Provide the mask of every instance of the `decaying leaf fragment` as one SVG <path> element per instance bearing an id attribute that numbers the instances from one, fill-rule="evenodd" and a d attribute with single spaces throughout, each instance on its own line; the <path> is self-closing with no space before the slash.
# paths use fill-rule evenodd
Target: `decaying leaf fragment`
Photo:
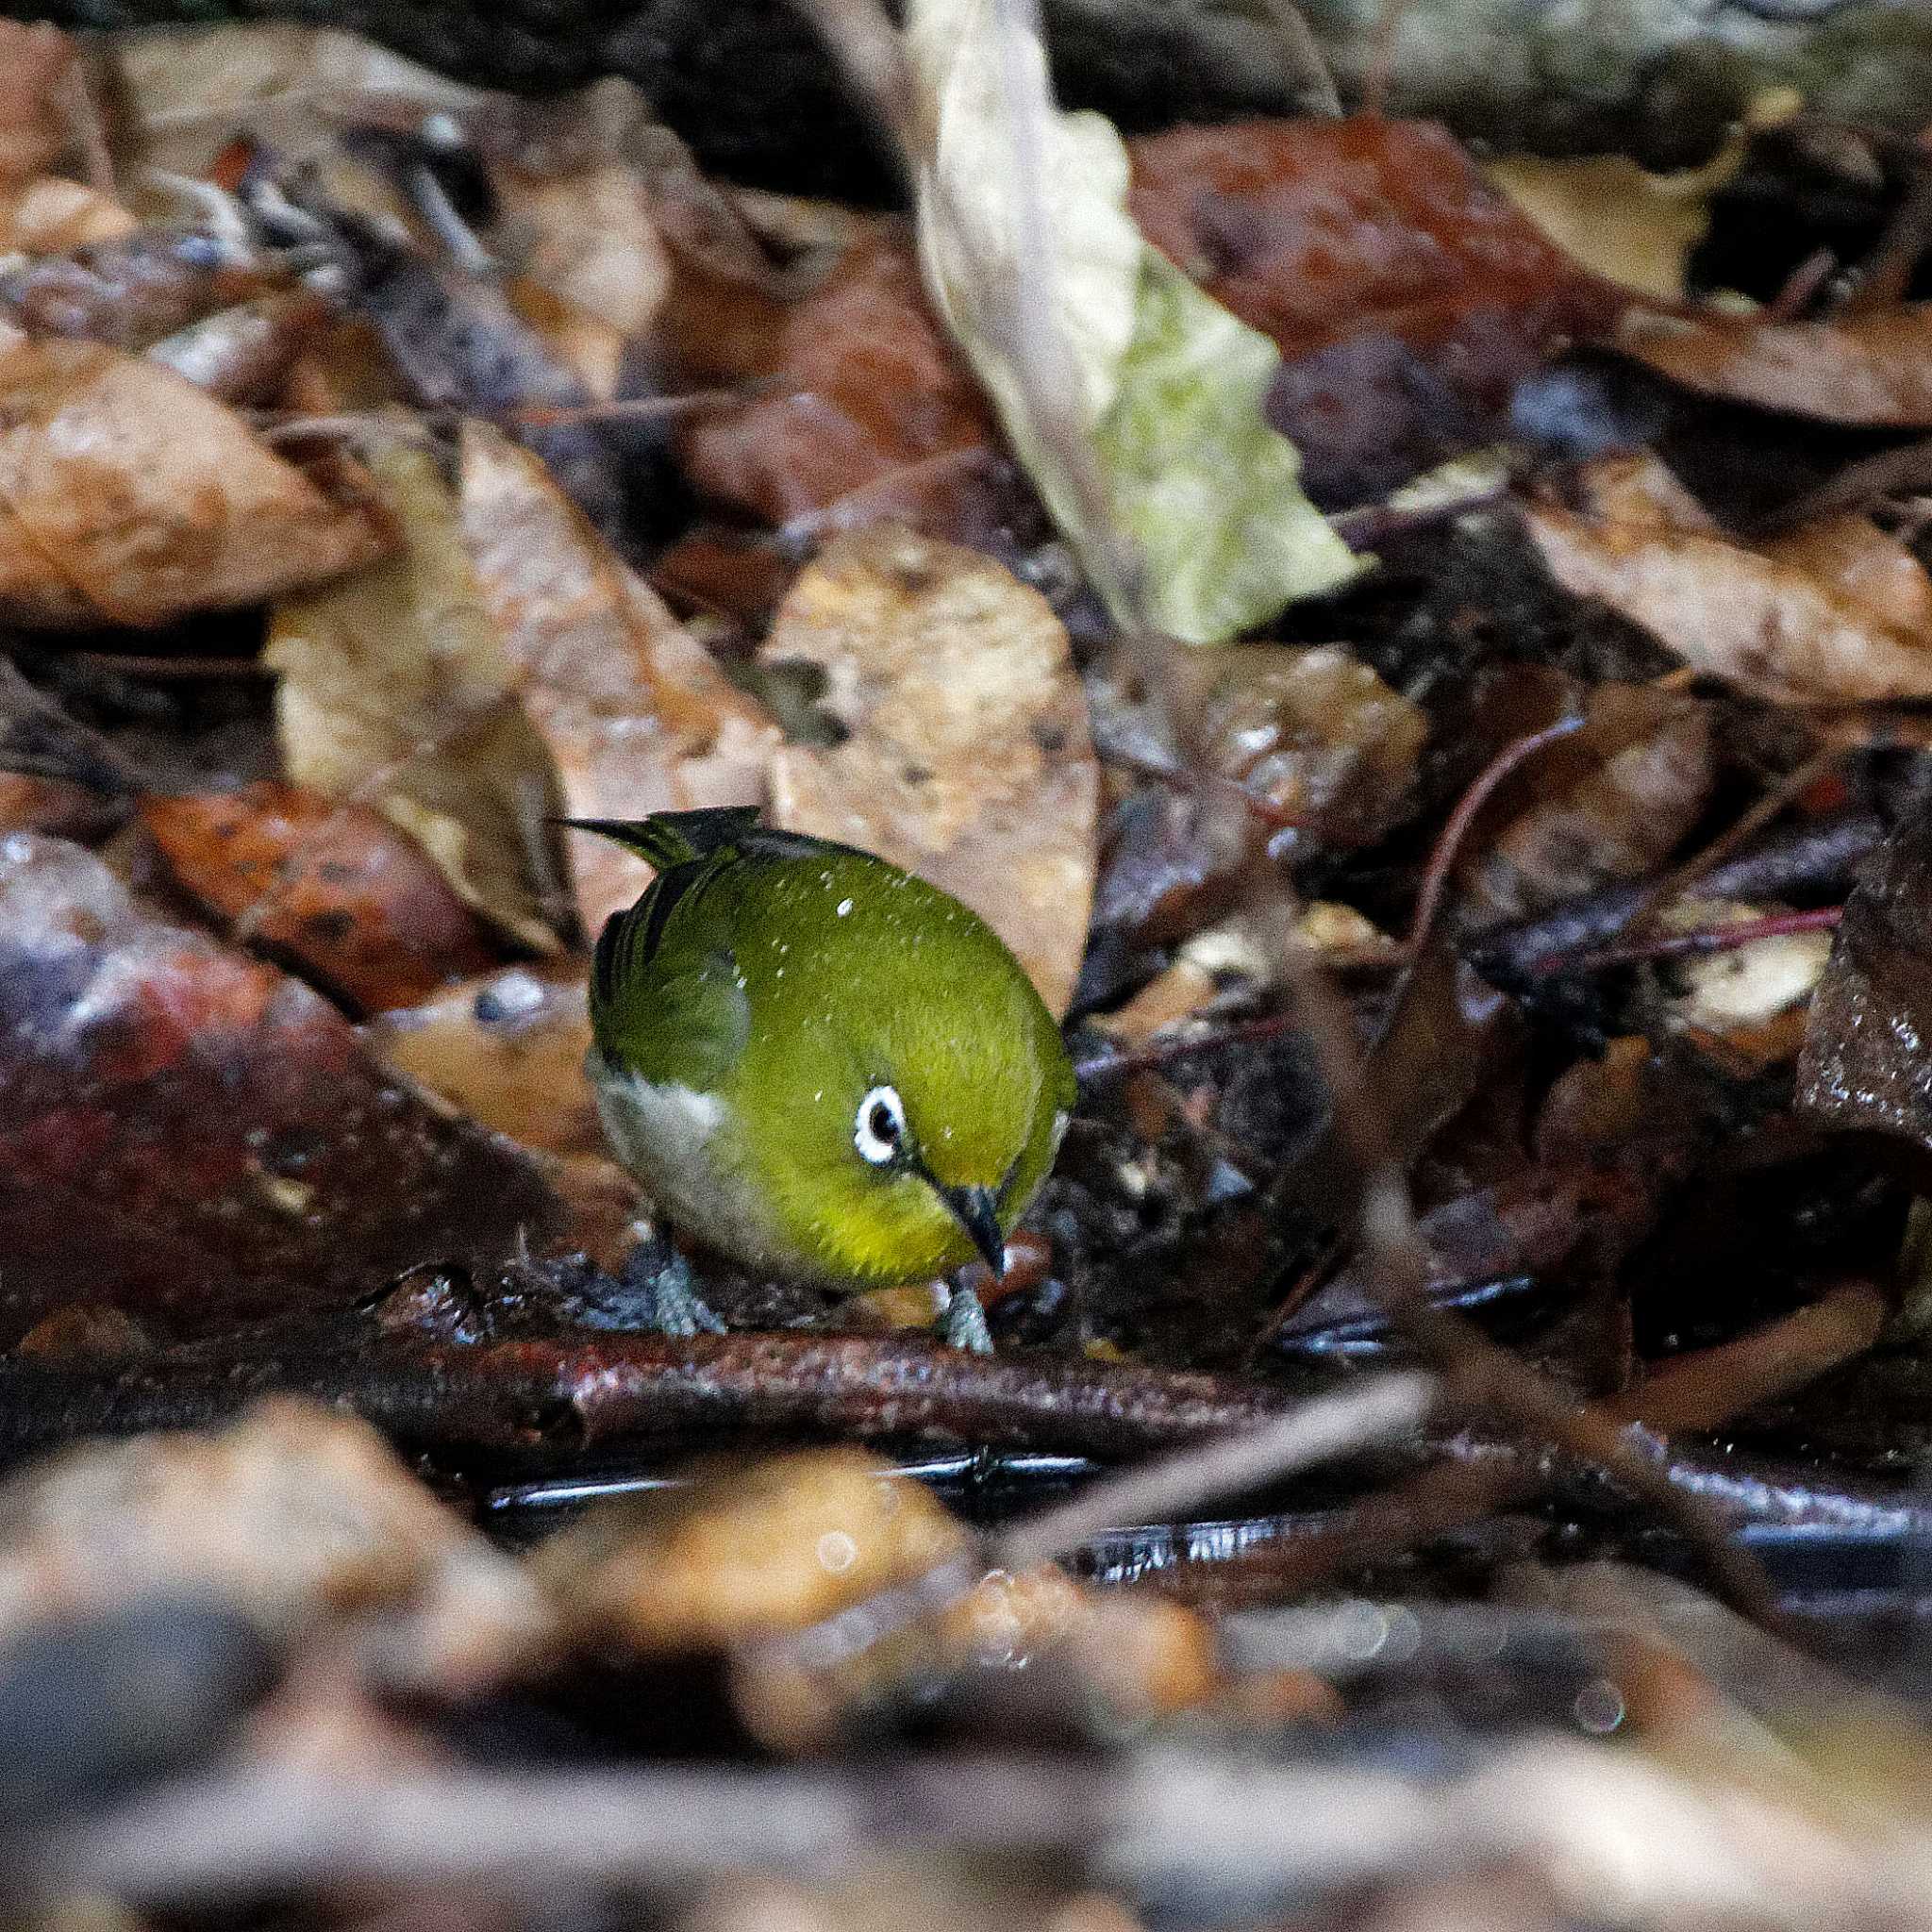
<path id="1" fill-rule="evenodd" d="M 1333 589 L 1363 567 L 1300 491 L 1295 449 L 1267 423 L 1262 409 L 1280 360 L 1269 341 L 1215 302 L 1142 239 L 1127 210 L 1129 165 L 1125 144 L 1103 117 L 1057 111 L 1038 38 L 1013 30 L 991 0 L 917 0 L 908 12 L 908 45 L 916 76 L 931 97 L 932 152 L 919 157 L 916 188 L 921 257 L 930 297 L 991 395 L 1015 452 L 1113 613 L 1194 643 L 1220 641 L 1274 616 L 1290 601 Z"/>
<path id="2" fill-rule="evenodd" d="M 536 882 L 544 878 L 548 819 L 557 811 L 556 780 L 546 748 L 517 699 L 515 670 L 463 544 L 457 505 L 430 455 L 398 441 L 373 458 L 373 474 L 405 542 L 396 557 L 322 593 L 280 603 L 273 616 L 266 660 L 282 675 L 276 696 L 277 727 L 290 776 L 297 783 L 336 798 L 375 806 L 428 851 L 460 896 L 522 942 L 541 952 L 557 945 Z"/>
<path id="3" fill-rule="evenodd" d="M 822 707 L 851 734 L 834 748 L 784 745 L 771 762 L 773 820 L 791 829 L 860 845 L 923 874 L 981 913 L 1012 948 L 1051 1008 L 1065 1011 L 1084 951 L 1093 882 L 1098 779 L 1080 684 L 1072 665 L 1065 633 L 1043 598 L 983 555 L 887 526 L 840 539 L 797 579 L 758 658 L 767 666 L 801 660 L 822 667 L 828 684 Z"/>
<path id="4" fill-rule="evenodd" d="M 1492 838 L 1482 840 L 1463 870 L 1468 913 L 1479 924 L 1520 918 L 1613 883 L 1649 877 L 1690 832 L 1708 800 L 1716 775 L 1708 708 L 1695 699 L 1648 687 L 1605 683 L 1590 694 L 1583 725 L 1569 741 L 1551 747 L 1523 774 L 1517 789 L 1530 796 Z"/>
<path id="5" fill-rule="evenodd" d="M 402 1270 L 434 1258 L 487 1267 L 559 1221 L 559 1204 L 525 1156 L 410 1098 L 360 1044 L 348 1022 L 318 993 L 270 967 L 146 912 L 96 857 L 65 841 L 19 832 L 0 841 L 0 1245 L 10 1258 L 0 1294 L 0 1345 L 10 1343 L 44 1313 L 85 1297 L 125 1308 L 161 1338 L 198 1336 L 265 1317 L 340 1309 Z"/>
<path id="6" fill-rule="evenodd" d="M 94 623 L 154 626 L 193 611 L 244 606 L 330 579 L 382 556 L 393 542 L 386 520 L 367 503 L 333 501 L 313 480 L 273 452 L 233 413 L 174 373 L 90 342 L 29 339 L 0 325 L 0 614 L 16 623 L 55 626 Z"/>
<path id="7" fill-rule="evenodd" d="M 1529 529 L 1547 567 L 1565 590 L 1600 599 L 1650 632 L 1691 667 L 1770 701 L 1801 706 L 1879 702 L 1932 696 L 1932 583 L 1907 549 L 1860 516 L 1839 516 L 1773 543 L 1754 548 L 1724 537 L 1655 458 L 1639 456 L 1606 459 L 1584 473 L 1582 511 L 1539 502 L 1526 509 Z"/>
<path id="8" fill-rule="evenodd" d="M 611 552 L 535 457 L 490 426 L 472 423 L 463 433 L 459 485 L 460 535 L 475 572 L 481 604 L 500 640 L 508 681 L 554 761 L 564 808 L 574 817 L 639 818 L 652 811 L 762 803 L 767 767 L 780 732 L 758 703 L 733 687 L 655 594 Z M 572 833 L 570 848 L 577 910 L 592 936 L 609 915 L 629 906 L 650 880 L 650 867 L 608 841 Z"/>
<path id="9" fill-rule="evenodd" d="M 605 1157 L 608 1147 L 582 1066 L 591 1040 L 584 966 L 579 961 L 571 970 L 540 974 L 519 965 L 443 989 L 417 1005 L 385 1011 L 363 1027 L 363 1038 L 382 1058 L 489 1128 L 529 1147 L 563 1157 Z"/>

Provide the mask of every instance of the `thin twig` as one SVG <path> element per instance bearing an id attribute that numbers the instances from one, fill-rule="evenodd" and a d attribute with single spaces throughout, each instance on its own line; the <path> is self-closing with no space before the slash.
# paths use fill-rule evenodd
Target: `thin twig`
<path id="1" fill-rule="evenodd" d="M 1412 958 L 1428 943 L 1460 847 L 1474 821 L 1498 788 L 1525 762 L 1549 746 L 1575 733 L 1585 722 L 1581 714 L 1574 714 L 1507 744 L 1481 771 L 1456 806 L 1434 846 L 1419 892 L 1405 952 Z"/>
<path id="2" fill-rule="evenodd" d="M 1312 1466 L 1407 1435 L 1421 1425 L 1436 1395 L 1434 1378 L 1416 1374 L 1384 1375 L 1311 1403 L 1255 1429 L 1207 1442 L 1179 1454 L 1097 1482 L 1071 1501 L 1023 1522 L 1008 1532 L 995 1546 L 999 1564 L 1022 1572 L 1078 1548 L 1098 1533 L 1124 1523 L 1157 1522 L 1187 1515 L 1213 1497 L 1240 1492 Z"/>
<path id="3" fill-rule="evenodd" d="M 1582 953 L 1549 955 L 1532 964 L 1531 972 L 1543 977 L 1607 971 L 1624 966 L 1690 956 L 1705 956 L 1736 950 L 1764 940 L 1810 932 L 1834 930 L 1841 921 L 1844 909 L 1840 906 L 1803 911 L 1789 912 L 1684 932 L 1665 934 Z"/>

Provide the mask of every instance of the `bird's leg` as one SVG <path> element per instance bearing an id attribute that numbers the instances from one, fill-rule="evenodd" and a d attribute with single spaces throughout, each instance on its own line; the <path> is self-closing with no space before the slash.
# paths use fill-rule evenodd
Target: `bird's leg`
<path id="1" fill-rule="evenodd" d="M 934 1283 L 935 1331 L 946 1345 L 973 1353 L 990 1355 L 995 1352 L 985 1311 L 975 1291 L 963 1281 L 950 1283 L 943 1281 Z"/>
<path id="2" fill-rule="evenodd" d="M 688 1338 L 702 1332 L 725 1334 L 725 1325 L 700 1297 L 691 1266 L 665 1231 L 640 1221 L 631 1226 L 636 1241 L 625 1258 L 613 1291 L 584 1311 L 586 1325 L 602 1328 L 650 1331 L 675 1338 Z"/>

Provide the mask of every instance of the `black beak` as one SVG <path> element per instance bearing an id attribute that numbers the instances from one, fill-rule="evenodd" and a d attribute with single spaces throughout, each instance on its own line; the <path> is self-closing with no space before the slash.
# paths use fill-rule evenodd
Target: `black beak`
<path id="1" fill-rule="evenodd" d="M 1000 1228 L 995 1199 L 991 1190 L 976 1186 L 941 1189 L 941 1198 L 971 1237 L 997 1279 L 1004 1272 L 1005 1240 Z"/>

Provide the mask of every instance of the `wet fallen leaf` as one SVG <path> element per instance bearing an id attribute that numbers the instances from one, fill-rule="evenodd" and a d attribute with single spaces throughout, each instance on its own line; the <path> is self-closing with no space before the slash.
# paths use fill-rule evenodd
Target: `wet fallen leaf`
<path id="1" fill-rule="evenodd" d="M 459 484 L 460 528 L 485 609 L 501 641 L 508 684 L 552 756 L 565 808 L 573 816 L 627 819 L 658 810 L 760 803 L 779 730 L 760 706 L 733 687 L 658 597 L 611 552 L 534 457 L 489 426 L 472 424 L 464 430 Z M 569 844 L 577 909 L 588 933 L 634 901 L 651 876 L 648 865 L 607 841 L 572 833 Z"/>
<path id="2" fill-rule="evenodd" d="M 219 1434 L 175 1433 L 78 1446 L 0 1488 L 0 1644 L 42 1620 L 101 1612 L 159 1594 L 218 1597 L 278 1641 L 306 1636 L 327 1624 L 342 1624 L 360 1666 L 386 1690 L 453 1697 L 476 1693 L 531 1657 L 547 1638 L 551 1617 L 527 1574 L 433 1498 L 366 1424 L 291 1398 L 274 1398 Z"/>
<path id="3" fill-rule="evenodd" d="M 1266 338 L 1205 291 L 1141 237 L 1127 210 L 1129 153 L 1113 125 L 1098 114 L 1059 112 L 1048 83 L 1043 42 L 985 4 L 958 6 L 914 0 L 905 40 L 931 144 L 915 158 L 915 198 L 922 265 L 929 296 L 991 398 L 1012 449 L 1115 620 L 1141 622 L 1190 643 L 1218 642 L 1272 619 L 1290 602 L 1333 590 L 1365 567 L 1310 506 L 1299 486 L 1299 456 L 1264 412 L 1280 359 Z"/>
<path id="4" fill-rule="evenodd" d="M 790 828 L 860 845 L 918 872 L 976 909 L 1008 941 L 1054 1011 L 1065 1011 L 1080 966 L 1093 886 L 1098 776 L 1065 634 L 1044 599 L 981 555 L 889 527 L 841 539 L 801 575 L 782 608 L 758 661 L 770 666 L 803 660 L 822 667 L 828 682 L 822 708 L 851 734 L 835 747 L 782 746 L 770 767 L 774 821 Z"/>
<path id="5" fill-rule="evenodd" d="M 1861 517 L 1839 517 L 1757 549 L 1723 537 L 1651 457 L 1606 458 L 1584 473 L 1586 506 L 1580 513 L 1547 503 L 1531 504 L 1526 512 L 1530 531 L 1552 575 L 1569 591 L 1600 599 L 1649 631 L 1690 666 L 1774 702 L 1800 706 L 1881 702 L 1932 695 L 1932 628 L 1924 625 L 1932 584 L 1908 550 Z"/>
<path id="6" fill-rule="evenodd" d="M 1205 758 L 1267 805 L 1303 846 L 1340 851 L 1373 845 L 1391 829 L 1409 803 L 1429 725 L 1421 708 L 1389 689 L 1369 666 L 1337 646 L 1304 649 L 1252 645 L 1232 652 L 1204 699 L 1198 730 Z"/>
<path id="7" fill-rule="evenodd" d="M 1932 1151 L 1932 1066 L 1923 1043 L 1932 1033 L 1932 1008 L 1926 996 L 1932 971 L 1932 820 L 1922 813 L 1909 820 L 1866 862 L 1833 940 L 1829 959 L 1812 997 L 1798 1070 L 1797 1099 L 1802 1108 L 1836 1127 L 1892 1135 Z"/>
<path id="8" fill-rule="evenodd" d="M 210 911 L 235 924 L 237 935 L 288 958 L 323 986 L 370 1011 L 410 1005 L 447 980 L 483 972 L 493 960 L 487 933 L 419 845 L 368 806 L 343 804 L 296 787 L 264 781 L 235 791 L 144 798 L 138 811 L 175 881 Z"/>
<path id="9" fill-rule="evenodd" d="M 397 1272 L 430 1258 L 492 1262 L 558 1221 L 558 1203 L 525 1158 L 467 1125 L 432 1112 L 399 1090 L 325 999 L 274 969 L 146 912 L 97 858 L 61 841 L 13 833 L 0 851 L 0 1241 L 14 1260 L 0 1287 L 0 1341 L 14 1340 L 48 1309 L 79 1299 L 118 1304 L 163 1334 L 200 1334 L 271 1316 L 341 1307 Z"/>
<path id="10" fill-rule="evenodd" d="M 1516 384 L 1567 341 L 1602 329 L 1629 298 L 1580 269 L 1492 187 L 1449 133 L 1434 125 L 1359 116 L 1345 120 L 1252 120 L 1221 126 L 1183 127 L 1133 142 L 1132 213 L 1146 237 L 1220 304 L 1274 341 L 1285 358 L 1269 413 L 1303 453 L 1308 490 L 1324 505 L 1376 495 L 1437 461 L 1494 439 Z"/>
<path id="11" fill-rule="evenodd" d="M 1839 424 L 1902 428 L 1932 426 L 1932 305 L 1921 304 L 1857 314 L 1828 322 L 1774 322 L 1757 317 L 1714 316 L 1689 318 L 1637 311 L 1625 316 L 1615 338 L 1618 349 L 1696 392 Z"/>
<path id="12" fill-rule="evenodd" d="M 333 798 L 373 805 L 423 844 L 461 898 L 523 943 L 542 952 L 558 944 L 541 907 L 548 818 L 557 812 L 556 779 L 547 750 L 516 698 L 516 672 L 461 540 L 458 506 L 430 455 L 399 441 L 388 444 L 372 461 L 382 498 L 405 540 L 396 557 L 322 593 L 282 602 L 273 615 L 266 660 L 281 674 L 276 701 L 278 734 L 291 779 Z"/>
<path id="13" fill-rule="evenodd" d="M 46 626 L 101 622 L 152 626 L 192 611 L 243 606 L 340 575 L 382 555 L 392 541 L 384 519 L 364 503 L 334 501 L 305 474 L 273 453 L 231 412 L 168 370 L 92 343 L 29 340 L 8 328 L 0 336 L 0 608 L 12 621 Z"/>
<path id="14" fill-rule="evenodd" d="M 483 1124 L 529 1147 L 562 1156 L 605 1156 L 607 1146 L 581 1065 L 591 1038 L 581 966 L 560 974 L 541 974 L 520 966 L 443 990 L 418 1005 L 385 1012 L 363 1028 L 363 1037 L 375 1054 Z"/>

